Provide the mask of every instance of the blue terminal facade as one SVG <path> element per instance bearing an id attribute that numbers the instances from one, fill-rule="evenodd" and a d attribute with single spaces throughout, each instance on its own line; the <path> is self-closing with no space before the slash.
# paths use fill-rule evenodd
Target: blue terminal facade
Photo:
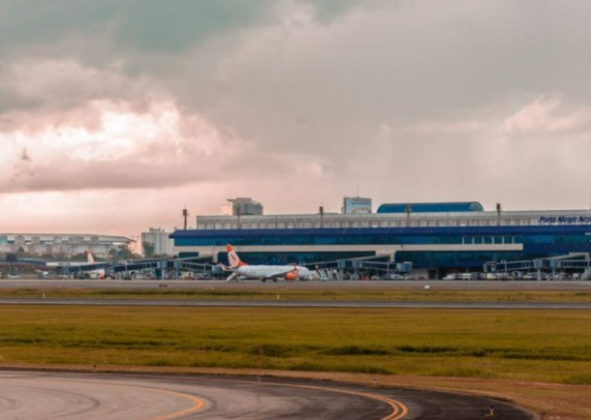
<path id="1" fill-rule="evenodd" d="M 198 218 L 196 230 L 177 231 L 172 234 L 176 252 L 182 256 L 198 256 L 222 262 L 226 262 L 225 245 L 229 243 L 235 245 L 245 261 L 252 264 L 269 264 L 310 263 L 360 257 L 383 257 L 393 262 L 412 262 L 415 268 L 435 270 L 440 273 L 449 270 L 481 270 L 485 262 L 492 261 L 535 259 L 591 251 L 591 210 L 489 212 L 478 209 L 479 203 L 443 203 L 436 211 L 432 206 L 439 203 L 428 203 L 429 211 L 409 211 L 406 203 L 402 212 L 397 208 L 392 211 L 363 215 L 326 214 L 298 215 L 234 216 L 204 216 Z M 413 203 L 412 208 L 421 208 Z"/>

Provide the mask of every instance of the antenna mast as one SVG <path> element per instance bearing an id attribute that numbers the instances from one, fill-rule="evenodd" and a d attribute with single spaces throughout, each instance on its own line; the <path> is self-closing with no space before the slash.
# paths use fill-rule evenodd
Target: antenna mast
<path id="1" fill-rule="evenodd" d="M 189 216 L 188 210 L 185 205 L 185 207 L 182 211 L 182 213 L 184 220 L 184 230 L 187 230 L 188 214 Z"/>

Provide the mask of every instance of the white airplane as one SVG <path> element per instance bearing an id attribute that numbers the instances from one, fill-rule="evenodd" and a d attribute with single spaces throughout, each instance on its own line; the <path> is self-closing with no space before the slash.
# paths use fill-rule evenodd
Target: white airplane
<path id="1" fill-rule="evenodd" d="M 55 267 L 59 268 L 66 267 L 82 267 L 91 265 L 95 265 L 96 263 L 89 248 L 85 253 L 87 257 L 87 262 L 48 262 L 46 265 L 49 267 Z M 95 278 L 102 279 L 105 277 L 105 269 L 94 269 L 96 270 L 85 271 L 91 278 Z"/>
<path id="2" fill-rule="evenodd" d="M 91 249 L 87 249 L 85 252 L 87 258 L 87 262 L 47 262 L 46 265 L 48 267 L 77 267 L 89 265 L 93 265 L 96 263 L 94 259 L 90 250 Z"/>
<path id="3" fill-rule="evenodd" d="M 241 261 L 236 252 L 229 243 L 227 249 L 230 266 L 226 269 L 233 272 L 227 279 L 228 282 L 240 277 L 247 278 L 261 279 L 263 281 L 270 279 L 285 278 L 286 280 L 307 279 L 311 276 L 312 272 L 307 268 L 303 266 L 293 265 L 249 265 Z"/>

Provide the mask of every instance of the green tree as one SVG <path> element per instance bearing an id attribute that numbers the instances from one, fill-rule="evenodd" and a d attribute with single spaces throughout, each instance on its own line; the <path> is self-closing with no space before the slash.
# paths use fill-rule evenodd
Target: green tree
<path id="1" fill-rule="evenodd" d="M 143 252 L 145 257 L 150 258 L 154 256 L 155 249 L 155 245 L 151 243 L 147 242 L 143 242 L 142 244 Z"/>

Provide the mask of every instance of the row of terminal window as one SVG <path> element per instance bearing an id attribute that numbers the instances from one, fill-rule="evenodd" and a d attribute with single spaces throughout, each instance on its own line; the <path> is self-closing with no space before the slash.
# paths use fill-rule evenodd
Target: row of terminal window
<path id="1" fill-rule="evenodd" d="M 87 238 L 77 236 L 62 238 L 64 237 L 57 236 L 50 238 L 44 237 L 43 239 L 38 236 L 34 236 L 29 239 L 31 240 L 26 239 L 24 235 L 19 235 L 14 238 L 13 243 L 17 245 L 26 245 L 33 244 L 31 245 L 52 244 L 100 244 L 99 236 L 94 236 Z M 0 236 L 0 244 L 4 243 L 11 243 L 6 236 Z"/>
<path id="2" fill-rule="evenodd" d="M 323 235 L 253 235 L 244 236 L 237 234 L 224 236 L 188 238 L 180 238 L 175 241 L 178 246 L 225 246 L 228 242 L 237 245 L 269 245 L 273 246 L 286 245 L 299 245 L 304 246 L 325 245 L 329 246 L 348 245 L 450 245 L 460 244 L 467 245 L 524 244 L 550 245 L 555 244 L 589 244 L 591 237 L 583 235 L 540 235 L 482 236 L 460 236 L 450 235 L 428 236 L 419 235 L 413 236 L 404 236 L 383 234 L 379 235 L 362 235 L 348 234 L 327 236 Z"/>
<path id="3" fill-rule="evenodd" d="M 495 226 L 499 225 L 497 219 L 480 219 L 468 220 L 464 219 L 412 220 L 407 221 L 403 219 L 401 220 L 363 221 L 310 221 L 302 221 L 286 222 L 282 221 L 266 222 L 251 222 L 245 221 L 239 223 L 235 222 L 199 223 L 198 229 L 208 230 L 257 229 L 301 229 L 324 228 L 368 228 L 391 227 L 449 227 L 482 226 Z M 502 219 L 500 225 L 505 226 L 523 226 L 538 225 L 538 219 L 522 218 L 520 219 Z"/>

